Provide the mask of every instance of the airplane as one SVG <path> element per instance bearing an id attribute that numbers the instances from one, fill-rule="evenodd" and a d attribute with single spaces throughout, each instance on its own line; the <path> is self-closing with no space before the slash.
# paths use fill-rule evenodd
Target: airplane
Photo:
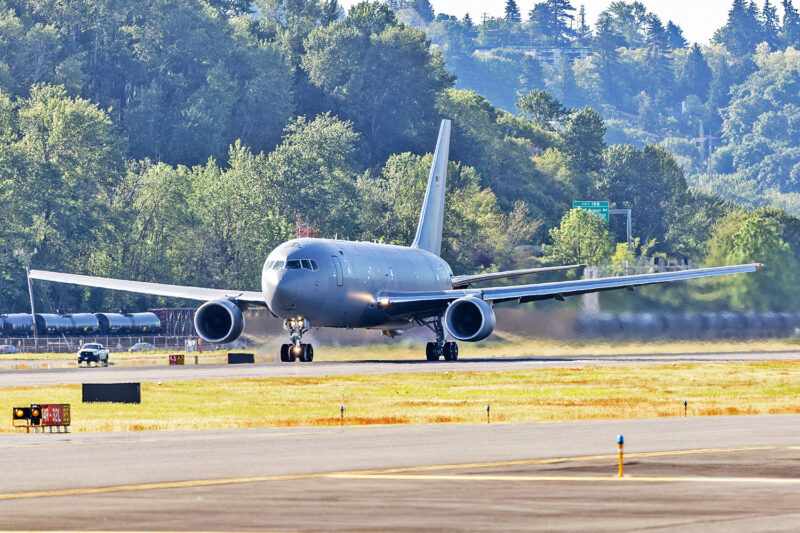
<path id="1" fill-rule="evenodd" d="M 197 309 L 193 320 L 197 334 L 208 343 L 229 343 L 240 337 L 245 327 L 244 310 L 251 306 L 266 307 L 273 316 L 283 319 L 290 341 L 280 347 L 281 362 L 313 362 L 314 346 L 302 342 L 303 335 L 313 328 L 364 328 L 382 330 L 389 336 L 411 327 L 427 327 L 435 336 L 435 341 L 426 344 L 427 361 L 458 360 L 458 342 L 479 342 L 490 336 L 496 327 L 495 305 L 508 302 L 520 304 L 550 299 L 562 300 L 575 295 L 695 279 L 754 272 L 762 268 L 759 263 L 595 279 L 574 280 L 522 285 L 470 288 L 477 283 L 579 267 L 575 265 L 456 276 L 441 254 L 451 121 L 442 121 L 415 237 L 410 246 L 403 246 L 314 238 L 294 239 L 281 244 L 270 253 L 263 266 L 260 292 L 168 285 L 36 270 L 28 272 L 32 279 L 204 302 Z"/>

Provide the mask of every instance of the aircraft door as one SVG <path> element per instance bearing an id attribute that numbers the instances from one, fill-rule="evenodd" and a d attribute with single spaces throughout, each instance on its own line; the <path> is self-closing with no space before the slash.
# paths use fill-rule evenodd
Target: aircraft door
<path id="1" fill-rule="evenodd" d="M 336 280 L 336 285 L 339 287 L 343 287 L 343 273 L 342 264 L 340 258 L 336 256 L 332 256 L 332 260 L 334 268 L 334 273 Z"/>

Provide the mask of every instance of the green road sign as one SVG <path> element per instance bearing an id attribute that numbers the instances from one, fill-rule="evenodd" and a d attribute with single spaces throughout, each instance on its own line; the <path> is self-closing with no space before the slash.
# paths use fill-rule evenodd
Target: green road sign
<path id="1" fill-rule="evenodd" d="M 609 201 L 573 201 L 572 209 L 583 209 L 592 212 L 602 218 L 607 224 L 609 221 Z"/>

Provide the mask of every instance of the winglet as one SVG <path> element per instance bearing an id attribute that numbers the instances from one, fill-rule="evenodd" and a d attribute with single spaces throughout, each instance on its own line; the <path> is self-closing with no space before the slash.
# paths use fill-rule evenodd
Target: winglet
<path id="1" fill-rule="evenodd" d="M 446 184 L 451 130 L 451 120 L 442 120 L 436 148 L 434 155 L 415 239 L 412 244 L 412 248 L 420 248 L 440 256 L 441 250 L 445 205 Z"/>

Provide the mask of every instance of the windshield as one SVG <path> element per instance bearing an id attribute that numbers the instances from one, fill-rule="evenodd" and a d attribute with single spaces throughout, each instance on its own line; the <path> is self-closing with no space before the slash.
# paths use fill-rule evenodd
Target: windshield
<path id="1" fill-rule="evenodd" d="M 309 259 L 293 259 L 295 260 L 281 261 L 283 260 L 270 261 L 266 266 L 266 270 L 271 270 L 273 271 L 286 269 L 289 270 L 305 270 L 316 271 L 319 269 L 316 261 Z"/>
<path id="2" fill-rule="evenodd" d="M 101 345 L 97 344 L 85 344 L 82 349 L 100 349 L 101 347 Z"/>

